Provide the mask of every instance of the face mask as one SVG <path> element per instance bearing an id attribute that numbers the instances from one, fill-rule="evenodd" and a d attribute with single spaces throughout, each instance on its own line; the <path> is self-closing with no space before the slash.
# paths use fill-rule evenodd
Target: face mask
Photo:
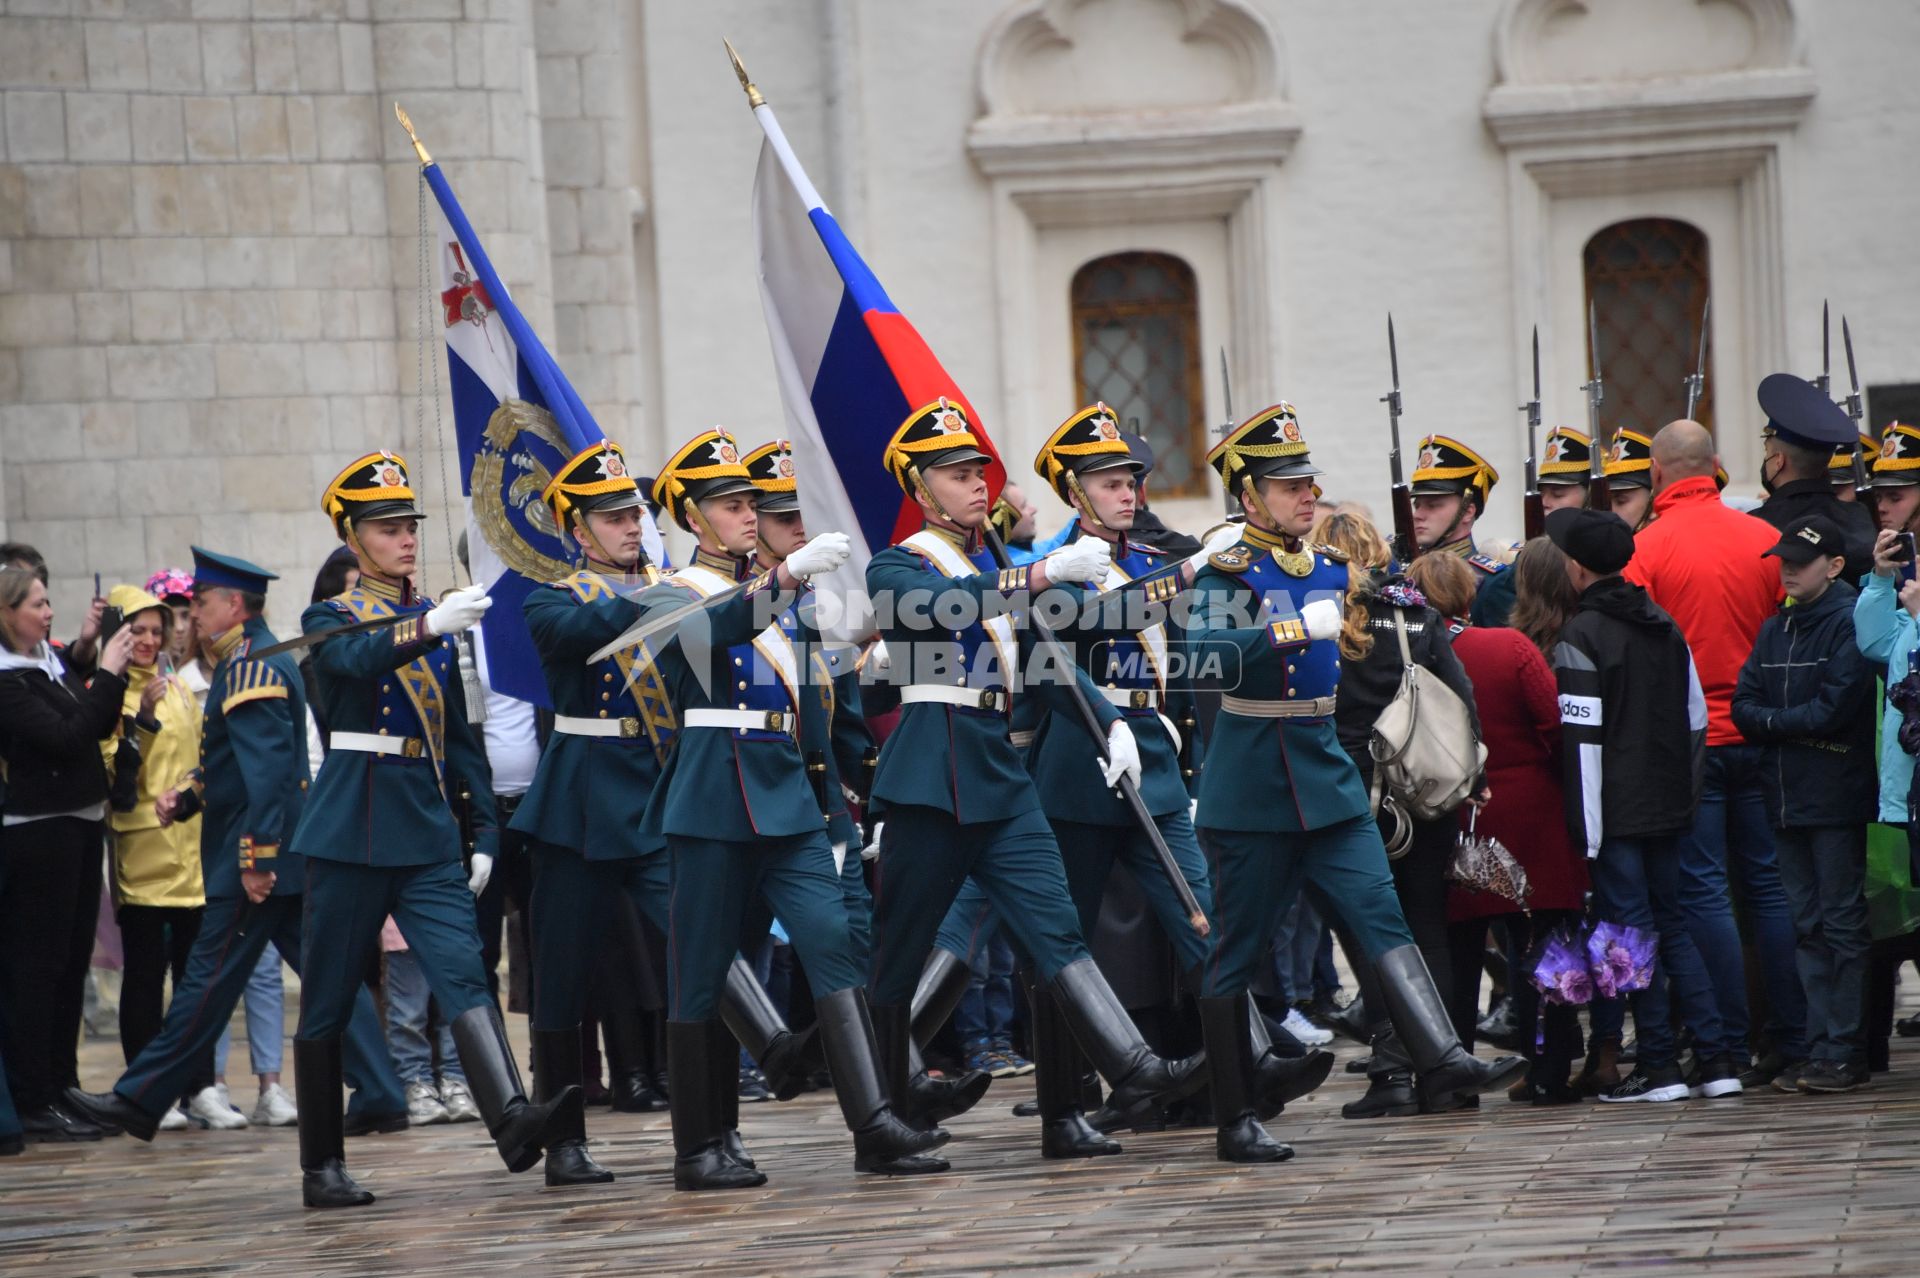
<path id="1" fill-rule="evenodd" d="M 1784 462 L 1778 453 L 1763 459 L 1762 468 L 1760 474 L 1760 481 L 1764 492 L 1771 496 L 1776 490 L 1776 479 L 1780 469 L 1784 467 Z M 1782 461 L 1782 467 L 1778 467 L 1770 474 L 1767 468 L 1768 461 Z"/>

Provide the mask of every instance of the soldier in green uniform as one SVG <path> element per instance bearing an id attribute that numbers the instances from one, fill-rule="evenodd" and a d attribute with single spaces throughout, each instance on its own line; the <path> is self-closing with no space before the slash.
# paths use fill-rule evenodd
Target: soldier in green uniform
<path id="1" fill-rule="evenodd" d="M 242 559 L 194 547 L 193 617 L 215 656 L 205 714 L 201 762 L 187 786 L 161 795 L 157 813 L 167 824 L 202 813 L 201 854 L 207 906 L 182 979 L 172 995 L 162 1029 L 107 1093 L 67 1092 L 68 1103 L 93 1121 L 115 1124 L 141 1140 L 152 1140 L 158 1122 L 225 1030 L 267 943 L 297 972 L 302 971 L 304 861 L 285 841 L 301 811 L 308 789 L 305 685 L 292 653 L 252 657 L 277 642 L 261 615 L 272 574 Z M 356 992 L 342 1060 L 339 1040 L 296 1045 L 296 1087 L 304 1101 L 311 1089 L 331 1090 L 326 1100 L 313 1099 L 316 1126 L 303 1130 L 303 1162 L 322 1197 L 331 1189 L 327 1158 L 337 1158 L 347 1132 L 396 1131 L 407 1125 L 404 1097 L 372 1000 L 364 987 Z M 356 1087 L 344 1124 L 338 1106 L 342 1075 Z"/>
<path id="2" fill-rule="evenodd" d="M 1357 769 L 1337 740 L 1332 718 L 1339 675 L 1338 635 L 1349 576 L 1343 555 L 1303 540 L 1314 519 L 1313 465 L 1294 409 L 1283 403 L 1256 414 L 1215 446 L 1208 458 L 1247 515 L 1240 543 L 1212 555 L 1194 583 L 1191 637 L 1203 650 L 1235 655 L 1234 668 L 1208 680 L 1221 689 L 1221 709 L 1213 724 L 1209 754 L 1235 763 L 1203 771 L 1196 818 L 1215 856 L 1216 944 L 1205 974 L 1200 1011 L 1212 1069 L 1218 1157 L 1227 1162 L 1272 1162 L 1292 1157 L 1292 1149 L 1271 1139 L 1257 1119 L 1247 984 L 1276 924 L 1309 878 L 1324 890 L 1375 968 L 1395 1031 L 1375 1050 L 1408 1057 L 1435 1093 L 1484 1091 L 1511 1083 L 1526 1067 L 1518 1056 L 1491 1063 L 1477 1061 L 1456 1040 L 1447 1008 L 1404 921 L 1376 823 Z"/>
<path id="3" fill-rule="evenodd" d="M 1416 467 L 1410 479 L 1416 541 L 1422 553 L 1447 553 L 1464 559 L 1475 572 L 1477 588 L 1472 620 L 1476 625 L 1503 626 L 1514 602 L 1513 578 L 1504 563 L 1479 551 L 1472 533 L 1499 478 L 1497 471 L 1469 446 L 1455 439 L 1435 433 L 1419 443 Z"/>
<path id="4" fill-rule="evenodd" d="M 855 1137 L 856 1169 L 895 1175 L 946 1170 L 945 1161 L 925 1153 L 946 1141 L 946 1132 L 915 1130 L 895 1116 L 889 1103 L 840 887 L 841 864 L 850 849 L 829 842 L 830 800 L 839 783 L 830 750 L 833 684 L 809 676 L 815 633 L 803 615 L 807 580 L 846 561 L 850 551 L 845 533 L 815 535 L 770 571 L 753 573 L 757 491 L 730 434 L 712 428 L 681 447 L 655 478 L 654 497 L 700 543 L 691 563 L 640 598 L 643 617 L 693 609 L 693 619 L 649 646 L 677 719 L 676 745 L 648 804 L 646 825 L 663 833 L 672 864 L 667 1040 L 677 1186 L 686 1189 L 738 1188 L 764 1183 L 765 1175 L 728 1154 L 715 1084 L 733 1043 L 714 1031 L 717 1002 L 754 899 L 763 897 L 792 939 L 815 992 L 818 1030 L 846 1122 Z M 819 751 L 824 795 L 808 781 L 807 754 Z"/>
<path id="5" fill-rule="evenodd" d="M 451 1029 L 464 1072 L 501 1157 L 511 1172 L 522 1172 L 581 1130 L 581 1089 L 567 1086 L 543 1102 L 528 1101 L 482 968 L 474 902 L 461 859 L 461 830 L 448 798 L 464 789 L 470 796 L 475 854 L 492 856 L 497 849 L 490 777 L 481 744 L 469 725 L 453 637 L 478 622 L 490 603 L 483 585 L 456 591 L 436 606 L 418 597 L 413 586 L 419 512 L 403 459 L 384 450 L 351 462 L 327 487 L 322 504 L 337 534 L 359 559 L 359 584 L 306 610 L 302 627 L 317 638 L 311 660 L 329 729 L 329 749 L 291 842 L 307 859 L 307 904 L 301 1017 L 295 1044 L 300 1070 L 300 1127 L 310 1206 L 354 1206 L 373 1199 L 346 1174 L 339 1151 L 320 1144 L 337 1126 L 337 1086 L 319 1082 L 310 1097 L 305 1065 L 340 1060 L 331 1043 L 345 1027 L 367 958 L 377 950 L 383 920 L 391 914 L 416 955 Z M 349 626 L 395 619 L 391 625 L 339 634 Z"/>
<path id="6" fill-rule="evenodd" d="M 556 473 L 542 495 L 559 527 L 581 548 L 584 568 L 529 594 L 522 606 L 556 713 L 533 783 L 509 825 L 529 836 L 535 878 L 530 910 L 534 982 L 532 1026 L 536 1093 L 543 1098 L 583 1080 L 580 1028 L 595 955 L 612 948 L 617 896 L 623 891 L 655 926 L 666 931 L 670 876 L 664 841 L 641 822 L 671 745 L 676 722 L 666 692 L 643 649 L 630 647 L 596 663 L 588 659 L 639 619 L 640 607 L 630 596 L 661 579 L 640 548 L 642 497 L 618 446 L 606 440 L 580 452 Z M 728 972 L 723 1019 L 788 1096 L 798 1092 L 792 1080 L 798 1045 L 746 963 L 737 959 Z M 544 1174 L 549 1185 L 605 1182 L 613 1177 L 590 1158 L 583 1130 L 548 1151 Z M 727 1126 L 728 1142 L 737 1142 L 737 1119 Z M 738 1076 L 729 1060 L 723 1074 L 729 1082 Z"/>
<path id="7" fill-rule="evenodd" d="M 1199 1059 L 1169 1063 L 1151 1052 L 1088 953 L 1040 796 L 1009 736 L 1017 701 L 1031 694 L 1065 713 L 1075 713 L 1066 679 L 1077 680 L 1107 735 L 1108 761 L 1102 765 L 1095 744 L 1079 727 L 1082 768 L 1104 788 L 1140 774 L 1140 750 L 1127 723 L 1078 667 L 1022 682 L 1035 637 L 1020 614 L 1030 591 L 1037 602 L 1050 587 L 1103 582 L 1112 563 L 1108 543 L 1092 537 L 1052 551 L 1042 561 L 1015 568 L 999 568 L 980 537 L 990 506 L 984 453 L 959 407 L 942 399 L 912 413 L 887 445 L 886 466 L 923 511 L 924 529 L 873 556 L 865 574 L 903 702 L 900 723 L 882 748 L 872 799 L 888 825 L 876 882 L 873 996 L 894 1096 L 909 1094 L 911 1001 L 938 928 L 966 878 L 972 876 L 1033 961 L 1037 977 L 1093 1064 L 1115 1089 L 1114 1106 L 1128 1112 L 1188 1094 L 1204 1082 Z"/>
<path id="8" fill-rule="evenodd" d="M 1551 513 L 1555 509 L 1587 506 L 1590 498 L 1591 463 L 1592 442 L 1586 433 L 1566 426 L 1559 426 L 1550 431 L 1544 443 L 1544 451 L 1538 467 L 1538 482 L 1543 512 Z"/>

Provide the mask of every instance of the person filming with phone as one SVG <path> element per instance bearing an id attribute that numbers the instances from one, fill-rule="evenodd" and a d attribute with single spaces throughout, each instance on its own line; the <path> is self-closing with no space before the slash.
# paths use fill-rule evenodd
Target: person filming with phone
<path id="1" fill-rule="evenodd" d="M 1895 688 L 1907 676 L 1920 635 L 1920 584 L 1916 583 L 1915 527 L 1920 524 L 1920 429 L 1895 422 L 1887 427 L 1872 469 L 1874 504 L 1881 528 L 1874 544 L 1870 572 L 1864 580 L 1854 607 L 1855 638 L 1862 653 L 1875 665 L 1884 665 L 1887 689 Z M 1899 746 L 1901 711 L 1883 699 L 1879 771 L 1878 821 L 1903 829 L 1907 825 L 1909 791 L 1914 777 L 1914 760 Z"/>

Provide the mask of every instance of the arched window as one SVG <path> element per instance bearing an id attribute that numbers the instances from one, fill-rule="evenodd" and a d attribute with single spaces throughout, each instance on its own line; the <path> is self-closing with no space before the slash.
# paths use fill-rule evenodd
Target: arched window
<path id="1" fill-rule="evenodd" d="M 1686 413 L 1686 377 L 1693 372 L 1698 355 L 1702 310 L 1710 289 L 1707 237 L 1698 228 L 1676 219 L 1646 218 L 1617 223 L 1600 230 L 1583 249 L 1586 292 L 1595 314 L 1604 391 L 1600 422 L 1609 436 L 1623 426 L 1649 434 Z M 1693 417 L 1711 429 L 1714 423 L 1715 386 L 1709 374 Z M 1709 369 L 1712 351 L 1708 337 Z"/>
<path id="2" fill-rule="evenodd" d="M 1197 284 L 1191 266 L 1176 256 L 1152 252 L 1129 252 L 1099 258 L 1083 266 L 1072 279 L 1071 296 L 1075 368 L 1080 405 L 1102 400 L 1113 410 L 1125 430 L 1143 435 L 1155 453 L 1153 492 L 1164 497 L 1204 493 L 1205 428 L 1199 345 Z"/>

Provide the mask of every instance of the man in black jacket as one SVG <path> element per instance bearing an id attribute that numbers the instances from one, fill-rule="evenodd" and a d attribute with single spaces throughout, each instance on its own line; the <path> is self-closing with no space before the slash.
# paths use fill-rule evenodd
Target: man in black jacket
<path id="1" fill-rule="evenodd" d="M 1784 532 L 1807 516 L 1818 515 L 1830 520 L 1845 535 L 1845 580 L 1856 587 L 1871 564 L 1871 550 L 1877 529 L 1869 506 L 1839 499 L 1827 475 L 1835 447 L 1854 444 L 1857 435 L 1848 415 L 1814 384 L 1789 373 L 1775 373 L 1761 380 L 1757 399 L 1769 418 L 1763 433 L 1765 453 L 1760 477 L 1770 496 L 1752 513 Z"/>
<path id="2" fill-rule="evenodd" d="M 1567 819 L 1576 844 L 1587 852 L 1597 911 L 1603 920 L 1659 934 L 1659 951 L 1649 987 L 1632 996 L 1639 1043 L 1638 1063 L 1629 1078 L 1599 1098 L 1606 1102 L 1665 1101 L 1733 1095 L 1742 1089 L 1706 969 L 1688 929 L 1680 902 L 1678 841 L 1691 827 L 1704 760 L 1707 709 L 1690 653 L 1678 627 L 1639 587 L 1619 576 L 1634 554 L 1633 532 L 1612 512 L 1565 508 L 1547 517 L 1546 533 L 1568 558 L 1567 575 L 1580 597 L 1578 610 L 1562 633 L 1552 657 L 1560 692 Z M 1669 981 L 1695 1038 L 1695 1054 L 1701 1064 L 1691 1085 L 1679 1072 L 1669 1013 Z"/>
<path id="3" fill-rule="evenodd" d="M 1769 803 L 1781 873 L 1795 916 L 1797 964 L 1807 999 L 1808 1061 L 1782 1071 L 1772 1082 L 1777 1091 L 1851 1092 L 1868 1080 L 1863 1018 L 1870 940 L 1864 889 L 1866 827 L 1877 811 L 1874 707 L 1876 671 L 1857 647 L 1852 613 L 1857 592 L 1845 582 L 1844 533 L 1831 520 L 1815 515 L 1795 523 L 1767 554 L 1778 558 L 1789 605 L 1763 626 L 1733 694 L 1732 717 L 1745 736 L 1762 746 L 1762 769 L 1774 783 Z"/>

